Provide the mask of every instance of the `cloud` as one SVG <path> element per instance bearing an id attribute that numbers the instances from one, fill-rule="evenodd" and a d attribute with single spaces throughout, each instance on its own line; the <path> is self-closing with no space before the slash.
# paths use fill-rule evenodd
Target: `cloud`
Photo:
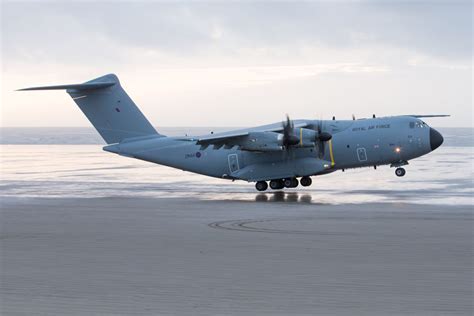
<path id="1" fill-rule="evenodd" d="M 288 112 L 293 116 L 312 117 L 316 115 L 349 117 L 352 112 L 359 115 L 445 112 L 447 108 L 454 116 L 451 125 L 470 126 L 472 122 L 472 2 L 441 1 L 261 2 L 159 2 L 149 1 L 7 2 L 3 1 L 1 14 L 2 52 L 2 125 L 89 125 L 79 112 L 64 105 L 71 102 L 66 95 L 55 93 L 19 94 L 11 91 L 25 86 L 81 82 L 111 72 L 117 73 L 132 96 L 154 123 L 165 125 L 252 125 L 280 119 Z M 30 105 L 38 103 L 48 105 L 50 116 L 42 117 L 42 107 Z M 184 109 L 197 109 L 200 115 Z"/>
<path id="2" fill-rule="evenodd" d="M 107 61 L 123 63 L 134 49 L 150 50 L 184 58 L 208 53 L 238 57 L 243 48 L 249 49 L 267 47 L 277 50 L 282 47 L 297 57 L 303 47 L 309 46 L 330 49 L 357 49 L 361 47 L 380 47 L 407 50 L 437 58 L 469 60 L 472 56 L 472 6 L 470 2 L 335 2 L 316 2 L 286 3 L 276 2 L 186 3 L 140 2 L 136 3 L 120 2 L 83 2 L 61 3 L 56 2 L 38 3 L 24 2 L 16 3 L 8 2 L 3 5 L 2 16 L 3 41 L 2 50 L 6 59 L 22 58 L 27 60 L 101 63 Z"/>

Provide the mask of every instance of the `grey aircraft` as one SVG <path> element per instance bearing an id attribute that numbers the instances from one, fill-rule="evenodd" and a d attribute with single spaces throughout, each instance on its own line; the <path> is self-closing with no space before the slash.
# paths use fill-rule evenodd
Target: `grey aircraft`
<path id="1" fill-rule="evenodd" d="M 81 84 L 60 85 L 28 88 L 19 90 L 58 90 L 65 89 L 99 133 L 107 144 L 103 149 L 109 152 L 217 178 L 255 182 L 257 191 L 264 191 L 269 187 L 274 190 L 312 185 L 311 177 L 331 173 L 337 170 L 384 165 L 395 167 L 395 174 L 400 177 L 404 176 L 406 171 L 402 166 L 407 165 L 409 160 L 422 156 L 438 148 L 443 142 L 442 135 L 419 118 L 426 117 L 436 117 L 448 115 L 407 115 L 388 117 L 374 117 L 367 119 L 335 120 L 291 120 L 287 117 L 285 122 L 220 133 L 213 133 L 198 137 L 167 137 L 157 132 L 120 85 L 118 78 L 112 73 Z"/>

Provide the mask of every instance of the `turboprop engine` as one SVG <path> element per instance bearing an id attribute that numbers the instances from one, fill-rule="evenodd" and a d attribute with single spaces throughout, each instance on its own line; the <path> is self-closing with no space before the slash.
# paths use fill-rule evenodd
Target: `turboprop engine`
<path id="1" fill-rule="evenodd" d="M 302 128 L 295 130 L 289 135 L 273 132 L 252 132 L 244 139 L 240 143 L 240 150 L 265 152 L 276 151 L 281 151 L 290 147 L 315 147 L 318 141 L 328 141 L 331 137 L 329 134 L 325 133 L 318 134 L 318 132 L 311 129 Z"/>
<path id="2" fill-rule="evenodd" d="M 241 150 L 266 152 L 271 151 L 281 151 L 284 149 L 283 144 L 283 135 L 279 133 L 271 132 L 251 132 L 242 142 L 240 145 Z"/>

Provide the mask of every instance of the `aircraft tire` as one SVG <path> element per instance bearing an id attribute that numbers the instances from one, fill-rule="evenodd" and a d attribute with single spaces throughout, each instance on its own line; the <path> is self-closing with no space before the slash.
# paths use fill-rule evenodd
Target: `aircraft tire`
<path id="1" fill-rule="evenodd" d="M 297 178 L 294 178 L 292 179 L 291 188 L 296 188 L 299 184 L 299 182 Z"/>
<path id="2" fill-rule="evenodd" d="M 274 190 L 281 189 L 284 187 L 284 184 L 282 180 L 271 180 L 270 183 L 270 188 Z"/>
<path id="3" fill-rule="evenodd" d="M 312 183 L 312 179 L 309 177 L 302 177 L 300 181 L 300 184 L 305 187 L 310 186 Z"/>
<path id="4" fill-rule="evenodd" d="M 287 179 L 283 179 L 283 183 L 284 187 L 289 188 L 294 188 L 298 186 L 299 182 L 296 178 L 285 178 Z"/>
<path id="5" fill-rule="evenodd" d="M 255 186 L 258 192 L 259 191 L 265 191 L 268 187 L 268 185 L 266 181 L 258 181 Z"/>
<path id="6" fill-rule="evenodd" d="M 406 170 L 403 168 L 400 167 L 396 169 L 395 172 L 396 176 L 401 177 L 402 177 L 406 174 Z"/>

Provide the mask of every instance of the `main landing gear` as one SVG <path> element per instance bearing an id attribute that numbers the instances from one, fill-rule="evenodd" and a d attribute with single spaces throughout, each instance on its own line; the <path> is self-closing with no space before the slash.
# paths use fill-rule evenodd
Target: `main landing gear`
<path id="1" fill-rule="evenodd" d="M 312 183 L 312 181 L 310 177 L 302 177 L 300 181 L 300 184 L 305 187 L 310 186 Z"/>
<path id="2" fill-rule="evenodd" d="M 265 191 L 268 187 L 268 185 L 266 181 L 258 181 L 255 186 L 258 191 Z"/>
<path id="3" fill-rule="evenodd" d="M 278 180 L 271 180 L 270 183 L 270 188 L 274 190 L 280 189 L 284 188 L 284 181 L 280 179 Z"/>
<path id="4" fill-rule="evenodd" d="M 293 188 L 297 187 L 299 183 L 298 179 L 294 178 L 288 178 L 283 180 L 284 186 L 287 188 Z"/>
<path id="5" fill-rule="evenodd" d="M 406 170 L 404 168 L 400 167 L 398 168 L 396 168 L 395 172 L 396 176 L 401 177 L 402 177 L 406 174 Z"/>
<path id="6" fill-rule="evenodd" d="M 302 186 L 306 187 L 311 185 L 312 181 L 310 177 L 302 177 L 300 181 L 299 182 L 297 178 L 275 179 L 270 181 L 268 185 L 266 181 L 258 181 L 255 186 L 258 191 L 264 191 L 268 189 L 268 186 L 273 190 L 277 190 L 285 188 L 296 188 L 300 182 Z"/>

